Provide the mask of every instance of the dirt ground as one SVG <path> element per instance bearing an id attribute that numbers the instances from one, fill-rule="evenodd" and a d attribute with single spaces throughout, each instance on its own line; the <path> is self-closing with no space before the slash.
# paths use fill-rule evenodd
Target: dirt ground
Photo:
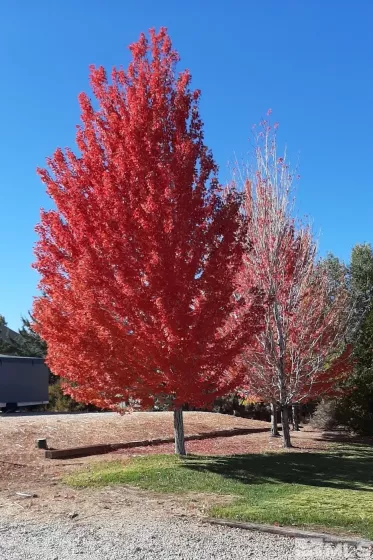
<path id="1" fill-rule="evenodd" d="M 26 470 L 38 477 L 39 470 L 48 472 L 97 460 L 96 457 L 62 460 L 49 460 L 45 459 L 43 450 L 36 449 L 35 442 L 36 438 L 47 438 L 48 447 L 57 449 L 95 444 L 123 442 L 173 436 L 173 421 L 171 412 L 138 412 L 121 416 L 115 413 L 54 414 L 50 413 L 17 414 L 0 416 L 0 489 L 14 477 L 18 480 Z M 188 453 L 217 454 L 255 453 L 278 450 L 282 447 L 281 438 L 270 438 L 269 433 L 269 423 L 220 414 L 203 412 L 185 412 L 184 417 L 185 435 L 237 428 L 251 429 L 251 434 L 187 442 Z M 294 451 L 301 450 L 323 448 L 327 445 L 323 440 L 321 433 L 302 429 L 299 433 L 293 433 Z M 121 450 L 105 455 L 105 459 L 118 459 L 123 455 L 136 455 L 150 453 L 173 453 L 173 444 L 161 445 Z M 98 460 L 102 460 L 102 456 L 98 456 Z"/>
<path id="2" fill-rule="evenodd" d="M 0 415 L 0 460 L 24 465 L 45 466 L 44 452 L 35 448 L 35 439 L 40 438 L 47 438 L 48 447 L 57 449 L 95 444 L 114 443 L 173 436 L 173 418 L 171 412 L 137 412 L 130 414 L 122 415 L 110 413 L 101 413 L 61 414 L 45 413 Z M 237 428 L 249 428 L 255 433 L 264 433 L 268 431 L 270 425 L 266 422 L 245 419 L 227 415 L 198 412 L 185 412 L 184 417 L 185 435 L 202 433 L 218 430 Z"/>
<path id="3" fill-rule="evenodd" d="M 35 448 L 35 438 L 47 437 L 49 447 L 59 448 L 110 442 L 119 442 L 172 436 L 172 413 L 139 413 L 123 416 L 111 413 L 71 414 L 17 414 L 0 417 L 0 516 L 9 519 L 31 519 L 70 518 L 77 513 L 80 520 L 95 517 L 104 518 L 123 514 L 123 508 L 142 511 L 145 495 L 141 490 L 124 488 L 79 491 L 65 487 L 60 481 L 63 474 L 99 461 L 120 460 L 127 456 L 142 455 L 149 453 L 173 453 L 172 444 L 122 450 L 103 455 L 63 460 L 49 460 L 44 458 L 44 452 Z M 233 428 L 251 428 L 252 434 L 187 442 L 187 452 L 199 454 L 227 455 L 239 453 L 255 453 L 269 451 L 282 451 L 281 438 L 270 438 L 268 423 L 225 415 L 197 412 L 186 412 L 184 421 L 186 435 Z M 213 499 L 209 496 L 186 498 L 147 495 L 145 500 L 152 513 L 161 515 L 165 507 L 175 515 L 201 516 Z M 327 448 L 328 444 L 320 432 L 304 429 L 292 434 L 294 447 L 291 452 L 310 451 Z"/>

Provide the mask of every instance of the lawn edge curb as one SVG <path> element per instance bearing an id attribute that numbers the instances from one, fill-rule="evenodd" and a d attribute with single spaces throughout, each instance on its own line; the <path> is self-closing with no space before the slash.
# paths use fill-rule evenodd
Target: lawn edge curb
<path id="1" fill-rule="evenodd" d="M 45 452 L 45 458 L 50 459 L 60 459 L 81 457 L 109 453 L 121 449 L 160 445 L 174 442 L 174 437 L 168 437 L 166 438 L 159 438 L 118 443 L 99 444 L 72 448 L 58 449 L 47 449 Z M 222 437 L 230 437 L 242 435 L 248 435 L 256 432 L 257 428 L 234 428 L 230 429 L 222 430 L 185 435 L 185 441 L 191 441 L 217 438 Z M 269 429 L 260 429 L 260 431 L 269 431 Z"/>
<path id="2" fill-rule="evenodd" d="M 246 530 L 273 534 L 286 537 L 295 538 L 304 538 L 321 540 L 326 543 L 340 543 L 349 544 L 358 547 L 368 547 L 373 549 L 373 541 L 363 539 L 339 536 L 338 535 L 304 530 L 293 527 L 286 527 L 263 524 L 222 520 L 211 518 L 205 518 L 203 521 L 210 524 Z"/>

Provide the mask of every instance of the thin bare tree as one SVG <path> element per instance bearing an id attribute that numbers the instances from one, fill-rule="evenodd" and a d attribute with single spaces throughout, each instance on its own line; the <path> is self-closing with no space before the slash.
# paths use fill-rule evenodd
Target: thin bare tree
<path id="1" fill-rule="evenodd" d="M 255 166 L 245 172 L 243 213 L 246 229 L 245 254 L 242 268 L 239 273 L 238 292 L 244 299 L 254 285 L 262 291 L 265 299 L 264 328 L 245 349 L 239 360 L 238 366 L 246 370 L 246 391 L 257 399 L 272 404 L 272 435 L 277 434 L 276 409 L 281 408 L 283 447 L 291 447 L 288 410 L 290 406 L 327 394 L 334 394 L 340 381 L 348 375 L 351 369 L 350 348 L 344 341 L 353 315 L 348 291 L 342 282 L 331 294 L 330 276 L 316 261 L 317 246 L 309 224 L 294 219 L 294 201 L 292 190 L 294 175 L 287 164 L 286 155 L 280 157 L 277 152 L 276 127 L 271 127 L 267 121 L 262 121 L 260 131 L 256 138 Z"/>

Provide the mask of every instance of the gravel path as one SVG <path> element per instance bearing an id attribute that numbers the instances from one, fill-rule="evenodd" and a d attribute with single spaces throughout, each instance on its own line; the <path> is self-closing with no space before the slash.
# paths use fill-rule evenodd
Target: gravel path
<path id="1" fill-rule="evenodd" d="M 68 523 L 51 523 L 40 525 L 28 522 L 8 523 L 0 523 L 0 560 L 72 560 L 76 558 L 83 560 L 166 560 L 182 559 L 205 560 L 209 559 L 220 560 L 236 560 L 252 558 L 256 560 L 323 559 L 321 560 L 352 558 L 368 559 L 372 557 L 368 550 L 359 550 L 302 539 L 292 539 L 266 534 L 210 525 L 194 520 L 171 518 L 163 520 L 152 520 L 148 518 L 143 522 L 136 519 L 101 524 L 93 522 L 88 524 L 72 521 Z"/>

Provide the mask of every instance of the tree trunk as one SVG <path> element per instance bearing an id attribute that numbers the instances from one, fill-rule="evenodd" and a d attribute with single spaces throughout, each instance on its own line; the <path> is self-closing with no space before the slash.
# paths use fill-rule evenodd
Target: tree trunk
<path id="1" fill-rule="evenodd" d="M 288 408 L 287 406 L 283 406 L 281 410 L 282 433 L 283 441 L 283 447 L 286 448 L 292 448 L 290 434 L 289 419 Z"/>
<path id="2" fill-rule="evenodd" d="M 292 410 L 293 430 L 295 431 L 299 431 L 299 416 L 297 403 L 292 405 Z"/>
<path id="3" fill-rule="evenodd" d="M 175 447 L 175 453 L 181 455 L 186 455 L 184 435 L 183 416 L 183 412 L 182 407 L 179 407 L 174 410 L 174 425 Z"/>
<path id="4" fill-rule="evenodd" d="M 277 423 L 277 407 L 276 403 L 272 402 L 270 406 L 271 406 L 271 435 L 272 437 L 276 437 L 279 435 Z"/>

